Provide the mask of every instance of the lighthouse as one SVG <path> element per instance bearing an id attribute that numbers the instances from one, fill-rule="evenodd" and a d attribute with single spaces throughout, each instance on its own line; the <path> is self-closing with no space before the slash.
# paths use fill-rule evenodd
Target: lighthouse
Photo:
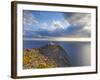
<path id="1" fill-rule="evenodd" d="M 49 45 L 55 45 L 55 43 L 54 42 L 50 42 Z"/>

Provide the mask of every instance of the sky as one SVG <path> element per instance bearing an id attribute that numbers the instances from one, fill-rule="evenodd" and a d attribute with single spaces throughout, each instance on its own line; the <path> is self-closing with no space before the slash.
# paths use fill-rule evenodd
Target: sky
<path id="1" fill-rule="evenodd" d="M 37 37 L 41 38 L 42 37 L 90 37 L 91 35 L 91 14 L 89 13 L 83 13 L 67 12 L 61 12 L 45 11 L 41 11 L 27 10 L 23 10 L 23 34 L 24 38 L 30 38 Z"/>

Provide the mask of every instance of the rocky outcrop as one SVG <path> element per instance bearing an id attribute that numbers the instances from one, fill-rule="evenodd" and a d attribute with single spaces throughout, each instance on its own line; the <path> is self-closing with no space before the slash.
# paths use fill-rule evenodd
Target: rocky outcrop
<path id="1" fill-rule="evenodd" d="M 48 44 L 46 45 L 45 45 L 39 48 L 26 49 L 25 48 L 24 53 L 23 57 L 24 55 L 23 64 L 24 62 L 23 67 L 25 69 L 40 68 L 47 68 L 62 67 L 66 67 L 71 66 L 69 58 L 67 52 L 60 46 L 56 44 Z"/>

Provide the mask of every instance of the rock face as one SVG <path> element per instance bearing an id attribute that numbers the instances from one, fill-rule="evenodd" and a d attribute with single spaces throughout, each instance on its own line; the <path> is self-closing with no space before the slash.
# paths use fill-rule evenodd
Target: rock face
<path id="1" fill-rule="evenodd" d="M 23 63 L 23 69 L 27 69 L 38 68 L 47 68 L 62 67 L 66 67 L 71 66 L 67 53 L 61 46 L 55 44 L 51 45 L 52 44 L 48 44 L 39 48 L 25 49 L 24 52 L 23 58 L 24 56 Z"/>

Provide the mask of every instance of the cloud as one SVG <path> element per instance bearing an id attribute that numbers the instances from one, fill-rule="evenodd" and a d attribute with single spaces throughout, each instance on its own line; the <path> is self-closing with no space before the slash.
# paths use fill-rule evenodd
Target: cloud
<path id="1" fill-rule="evenodd" d="M 55 19 L 52 23 L 53 27 L 56 28 L 62 28 L 63 30 L 64 27 L 61 22 L 62 21 L 55 21 Z"/>
<path id="2" fill-rule="evenodd" d="M 39 23 L 36 19 L 34 15 L 29 11 L 24 11 L 23 14 L 23 24 L 26 26 L 33 26 L 31 25 L 35 24 Z"/>
<path id="3" fill-rule="evenodd" d="M 50 31 L 63 30 L 68 28 L 70 24 L 69 24 L 67 20 L 65 21 L 66 20 L 62 21 L 58 20 L 53 20 L 50 24 L 46 23 L 42 23 L 41 25 L 43 26 L 40 28 L 48 31 Z"/>
<path id="4" fill-rule="evenodd" d="M 70 25 L 68 21 L 67 20 L 61 21 L 56 21 L 54 20 L 52 24 L 53 26 L 59 29 L 67 29 Z"/>
<path id="5" fill-rule="evenodd" d="M 85 38 L 85 36 L 89 37 L 91 33 L 91 14 L 89 13 L 72 13 L 71 16 L 67 17 L 67 16 L 68 15 L 64 14 L 66 19 L 70 24 L 72 26 L 69 27 L 67 31 L 70 32 L 71 35 L 76 36 L 82 36 L 80 37 L 84 36 Z M 69 30 L 73 31 L 72 32 L 68 31 Z"/>
<path id="6" fill-rule="evenodd" d="M 90 31 L 91 23 L 91 15 L 88 13 L 76 13 L 74 14 L 70 17 L 66 20 L 68 20 L 70 24 L 75 25 L 80 25 L 81 26 L 83 30 L 87 30 Z"/>
<path id="7" fill-rule="evenodd" d="M 40 28 L 45 30 L 49 30 L 49 25 L 46 23 L 42 23 Z"/>
<path id="8" fill-rule="evenodd" d="M 53 23 L 49 24 L 45 22 L 46 23 L 41 23 L 41 25 L 40 29 L 48 31 L 52 32 L 50 31 L 54 31 L 58 28 L 56 27 L 52 24 Z"/>

